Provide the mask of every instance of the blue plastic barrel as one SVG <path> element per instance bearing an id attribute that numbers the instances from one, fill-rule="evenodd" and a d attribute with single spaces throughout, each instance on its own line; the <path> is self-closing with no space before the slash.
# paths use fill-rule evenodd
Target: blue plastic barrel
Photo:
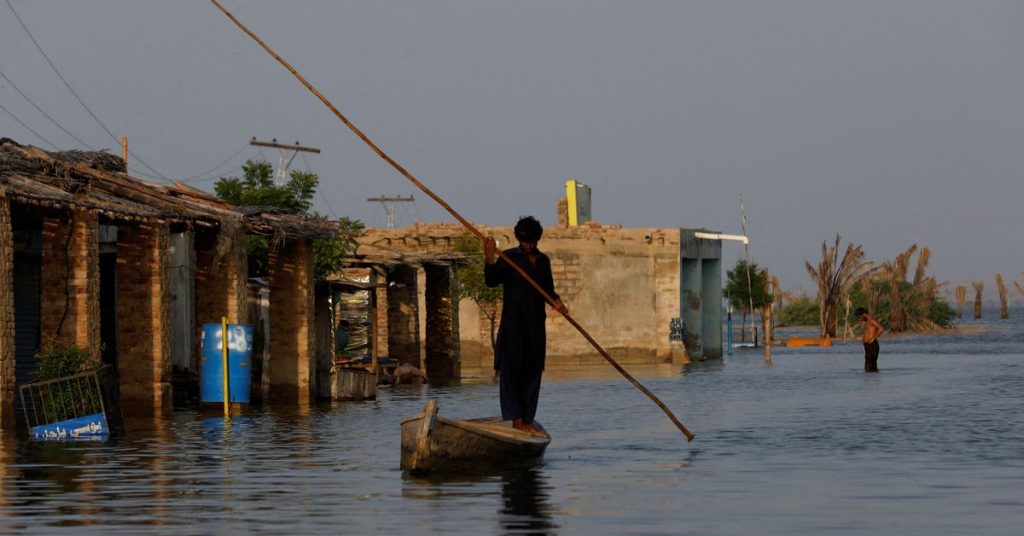
<path id="1" fill-rule="evenodd" d="M 251 359 L 253 343 L 252 325 L 228 324 L 228 365 L 229 403 L 250 403 Z M 223 403 L 222 348 L 222 325 L 218 323 L 203 324 L 200 366 L 200 399 L 202 403 Z"/>

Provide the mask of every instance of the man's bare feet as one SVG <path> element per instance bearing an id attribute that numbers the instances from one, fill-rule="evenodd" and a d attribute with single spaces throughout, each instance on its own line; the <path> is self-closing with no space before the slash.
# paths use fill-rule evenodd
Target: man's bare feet
<path id="1" fill-rule="evenodd" d="M 525 431 L 529 432 L 529 425 L 525 424 L 522 419 L 513 419 L 513 428 L 518 430 Z"/>

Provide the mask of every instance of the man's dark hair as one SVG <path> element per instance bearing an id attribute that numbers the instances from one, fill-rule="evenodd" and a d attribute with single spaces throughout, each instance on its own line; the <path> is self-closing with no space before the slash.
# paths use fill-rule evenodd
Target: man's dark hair
<path id="1" fill-rule="evenodd" d="M 519 219 L 514 229 L 514 233 L 517 239 L 523 242 L 536 242 L 540 240 L 543 233 L 543 229 L 539 221 L 535 218 L 531 216 L 526 216 Z"/>
<path id="2" fill-rule="evenodd" d="M 861 315 L 869 313 L 867 312 L 869 311 L 865 308 L 863 307 L 859 307 L 854 310 L 855 316 L 859 316 Z"/>

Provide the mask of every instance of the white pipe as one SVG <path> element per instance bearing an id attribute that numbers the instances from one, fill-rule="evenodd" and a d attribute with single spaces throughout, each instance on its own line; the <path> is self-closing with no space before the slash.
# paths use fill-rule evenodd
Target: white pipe
<path id="1" fill-rule="evenodd" d="M 717 233 L 702 232 L 698 231 L 694 233 L 695 237 L 700 239 L 717 240 L 729 240 L 742 242 L 745 245 L 749 245 L 749 240 L 747 236 L 743 235 L 734 235 Z"/>

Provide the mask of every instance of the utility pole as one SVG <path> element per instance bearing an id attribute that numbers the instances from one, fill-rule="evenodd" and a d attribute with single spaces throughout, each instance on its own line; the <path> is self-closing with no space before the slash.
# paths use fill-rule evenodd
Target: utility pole
<path id="1" fill-rule="evenodd" d="M 281 152 L 275 177 L 275 185 L 280 186 L 284 184 L 287 180 L 287 171 L 298 152 L 304 152 L 319 153 L 322 151 L 318 148 L 302 146 L 297 140 L 294 144 L 282 144 L 277 142 L 276 138 L 273 138 L 271 142 L 258 141 L 254 136 L 249 143 L 253 146 L 275 148 L 279 149 Z"/>
<path id="2" fill-rule="evenodd" d="M 414 202 L 414 197 L 411 195 L 407 197 L 398 196 L 392 197 L 388 197 L 384 196 L 366 199 L 369 202 L 380 202 L 385 208 L 387 216 L 387 228 L 394 228 L 394 203 L 401 202 Z"/>

